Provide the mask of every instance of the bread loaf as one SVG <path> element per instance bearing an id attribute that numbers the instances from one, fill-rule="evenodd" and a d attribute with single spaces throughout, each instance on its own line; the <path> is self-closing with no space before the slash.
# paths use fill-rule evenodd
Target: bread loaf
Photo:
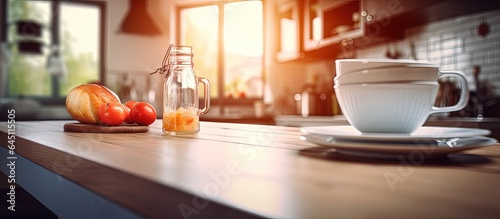
<path id="1" fill-rule="evenodd" d="M 82 123 L 99 123 L 98 114 L 98 110 L 101 105 L 110 102 L 116 102 L 120 103 L 119 97 L 112 91 L 106 87 L 101 85 L 95 84 L 82 84 L 72 89 L 68 94 L 66 98 L 66 106 L 67 110 L 72 117 Z"/>

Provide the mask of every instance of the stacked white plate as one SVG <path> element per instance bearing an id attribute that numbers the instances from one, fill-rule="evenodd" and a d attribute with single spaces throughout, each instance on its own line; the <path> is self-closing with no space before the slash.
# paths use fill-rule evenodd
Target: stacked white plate
<path id="1" fill-rule="evenodd" d="M 369 69 L 365 69 L 339 75 L 334 78 L 334 84 L 337 85 L 367 83 L 404 83 L 418 81 L 437 82 L 439 74 L 439 67 L 411 66 L 407 66 L 405 67 L 389 67 Z"/>
<path id="2" fill-rule="evenodd" d="M 318 127 L 305 127 L 300 130 L 304 133 L 300 139 L 322 146 L 326 146 L 335 149 L 335 152 L 341 155 L 380 159 L 407 159 L 417 162 L 422 162 L 428 159 L 432 159 L 445 157 L 450 154 L 472 149 L 489 146 L 497 143 L 497 139 L 486 137 L 491 132 L 485 129 L 438 127 L 421 127 L 411 133 L 362 133 L 351 126 L 320 126 Z"/>
<path id="3" fill-rule="evenodd" d="M 359 59 L 342 59 L 336 61 L 336 70 L 338 75 L 359 71 L 366 69 L 373 69 L 390 67 L 419 66 L 425 67 L 428 66 L 438 67 L 437 65 L 430 63 L 426 61 L 422 61 L 409 59 L 396 59 L 398 60 L 390 59 L 363 59 L 361 63 Z"/>
<path id="4" fill-rule="evenodd" d="M 469 128 L 431 127 L 421 126 L 431 113 L 460 108 L 467 99 L 466 79 L 458 72 L 448 72 L 440 71 L 439 66 L 427 62 L 411 60 L 365 59 L 341 59 L 336 61 L 336 69 L 337 75 L 334 79 L 334 88 L 342 110 L 347 120 L 353 126 L 327 126 L 302 128 L 303 134 L 300 139 L 322 146 L 333 147 L 337 153 L 344 155 L 383 159 L 399 159 L 403 157 L 419 161 L 433 158 L 444 157 L 450 154 L 495 144 L 497 140 L 486 136 L 490 134 L 490 130 Z M 438 90 L 438 79 L 442 76 L 451 76 L 459 79 L 461 87 L 461 97 L 457 104 L 453 106 L 440 108 L 432 106 Z"/>

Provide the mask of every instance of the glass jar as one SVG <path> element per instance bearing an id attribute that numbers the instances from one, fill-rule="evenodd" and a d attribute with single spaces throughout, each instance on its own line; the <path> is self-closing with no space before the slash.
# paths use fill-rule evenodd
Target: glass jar
<path id="1" fill-rule="evenodd" d="M 210 107 L 209 82 L 206 78 L 196 76 L 193 66 L 193 58 L 192 47 L 188 46 L 173 46 L 168 57 L 168 64 L 165 79 L 163 95 L 163 119 L 162 132 L 173 135 L 182 134 L 194 134 L 199 132 L 200 128 L 199 119 L 199 115 L 207 113 Z M 199 82 L 204 83 L 204 105 L 202 109 L 199 108 L 198 86 Z"/>

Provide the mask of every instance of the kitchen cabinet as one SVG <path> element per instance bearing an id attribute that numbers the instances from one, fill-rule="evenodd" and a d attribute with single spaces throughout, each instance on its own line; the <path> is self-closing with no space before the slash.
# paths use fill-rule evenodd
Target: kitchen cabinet
<path id="1" fill-rule="evenodd" d="M 277 29 L 276 34 L 276 45 L 278 45 L 277 52 L 277 59 L 281 62 L 293 60 L 300 58 L 301 53 L 300 48 L 300 40 L 299 38 L 300 34 L 299 5 L 299 0 L 289 0 L 285 1 L 280 1 L 276 6 L 276 13 L 277 17 L 276 22 Z"/>
<path id="2" fill-rule="evenodd" d="M 430 23 L 430 22 L 462 16 L 500 8 L 500 1 L 481 1 L 480 5 L 477 2 L 469 0 L 365 0 L 367 14 L 366 16 L 367 26 L 371 26 L 374 25 L 386 32 L 393 32 L 400 33 L 409 28 Z"/>
<path id="3" fill-rule="evenodd" d="M 368 23 L 379 22 L 383 25 L 385 25 L 389 23 L 393 17 L 409 13 L 422 8 L 431 6 L 434 3 L 439 1 L 435 0 L 376 0 L 366 0 L 366 20 Z"/>
<path id="4" fill-rule="evenodd" d="M 322 25 L 322 21 L 320 15 L 321 13 L 320 0 L 306 0 L 304 8 L 304 29 L 303 33 L 304 47 L 307 48 L 313 48 L 319 46 L 319 42 L 322 37 L 321 34 Z"/>
<path id="5" fill-rule="evenodd" d="M 364 35 L 365 27 L 364 23 L 365 23 L 364 15 L 366 15 L 364 0 L 305 0 L 304 25 L 304 50 L 309 51 L 337 43 L 342 43 L 342 41 L 361 37 Z M 346 41 L 342 44 L 345 45 Z"/>
<path id="6" fill-rule="evenodd" d="M 278 9 L 278 17 L 280 21 L 280 30 L 276 40 L 280 47 L 277 54 L 278 61 L 305 61 L 329 58 L 348 57 L 351 53 L 339 54 L 344 52 L 403 38 L 405 30 L 409 28 L 435 21 L 498 8 L 500 5 L 500 1 L 485 1 L 478 4 L 468 0 L 285 0 L 286 5 L 277 0 L 275 4 Z"/>
<path id="7" fill-rule="evenodd" d="M 366 0 L 288 0 L 276 2 L 276 24 L 278 28 L 276 36 L 276 43 L 278 47 L 276 55 L 278 62 L 282 62 L 298 60 L 311 60 L 337 57 L 336 54 L 342 50 L 349 49 L 358 45 L 366 45 L 365 40 L 360 43 L 355 40 L 371 35 L 379 38 L 383 35 L 379 33 L 371 34 L 366 26 Z M 369 43 L 377 42 L 370 38 Z"/>
<path id="8" fill-rule="evenodd" d="M 367 21 L 370 22 L 381 21 L 385 21 L 389 20 L 391 16 L 397 15 L 403 13 L 404 9 L 408 10 L 408 8 L 404 7 L 401 1 L 399 0 L 378 0 L 376 1 L 366 1 L 367 7 Z"/>

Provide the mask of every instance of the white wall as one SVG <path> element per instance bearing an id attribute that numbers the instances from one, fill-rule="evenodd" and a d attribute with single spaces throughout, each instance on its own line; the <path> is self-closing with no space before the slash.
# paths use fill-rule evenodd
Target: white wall
<path id="1" fill-rule="evenodd" d="M 148 9 L 153 18 L 163 32 L 163 34 L 156 36 L 147 36 L 126 34 L 118 32 L 120 25 L 129 8 L 129 0 L 102 0 L 107 2 L 107 62 L 107 69 L 113 71 L 135 71 L 139 72 L 146 71 L 150 71 L 158 68 L 163 58 L 165 52 L 170 42 L 170 16 L 173 12 L 173 8 L 169 0 L 152 0 L 148 1 Z"/>
<path id="2" fill-rule="evenodd" d="M 119 28 L 123 20 L 129 9 L 129 0 L 101 0 L 106 2 L 107 6 L 106 27 L 106 57 L 105 84 L 119 95 L 123 102 L 130 99 L 150 102 L 159 112 L 161 109 L 163 78 L 159 75 L 150 76 L 149 73 L 154 71 L 161 66 L 162 61 L 169 44 L 174 42 L 173 38 L 174 9 L 172 1 L 168 0 L 148 0 L 148 9 L 152 17 L 162 32 L 162 35 L 152 36 L 137 35 L 118 32 Z M 149 90 L 154 90 L 154 100 L 148 97 Z M 123 87 L 135 87 L 133 92 L 129 92 Z M 124 81 L 122 76 L 126 74 L 130 80 Z M 152 83 L 148 86 L 148 80 Z"/>

